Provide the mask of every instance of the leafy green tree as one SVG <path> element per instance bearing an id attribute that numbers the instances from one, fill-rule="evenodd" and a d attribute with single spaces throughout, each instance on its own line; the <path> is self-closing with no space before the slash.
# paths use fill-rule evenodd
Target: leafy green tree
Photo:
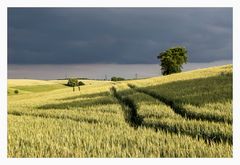
<path id="1" fill-rule="evenodd" d="M 74 78 L 69 78 L 68 81 L 67 85 L 73 87 L 77 86 L 78 84 L 78 79 Z"/>
<path id="2" fill-rule="evenodd" d="M 67 85 L 71 87 L 73 87 L 73 93 L 75 91 L 75 87 L 77 86 L 79 91 L 80 91 L 80 86 L 85 85 L 82 81 L 78 81 L 78 79 L 76 78 L 69 78 L 68 81 Z"/>
<path id="3" fill-rule="evenodd" d="M 178 73 L 182 71 L 182 65 L 185 63 L 187 63 L 188 57 L 187 53 L 187 49 L 184 47 L 176 46 L 178 47 L 173 47 L 163 52 L 161 52 L 157 58 L 160 59 L 161 64 L 161 70 L 163 75 L 168 75 L 174 73 Z"/>

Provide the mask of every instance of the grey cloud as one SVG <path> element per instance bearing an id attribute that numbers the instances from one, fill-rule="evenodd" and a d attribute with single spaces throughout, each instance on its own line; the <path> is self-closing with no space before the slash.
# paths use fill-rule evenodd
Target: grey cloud
<path id="1" fill-rule="evenodd" d="M 158 63 L 156 57 L 159 52 L 176 45 L 181 45 L 186 46 L 189 51 L 189 58 L 190 62 L 207 62 L 232 59 L 232 8 L 140 8 L 49 8 L 10 8 L 8 12 L 8 55 L 9 63 L 14 64 L 32 64 L 36 63 L 49 64 L 80 63 Z"/>

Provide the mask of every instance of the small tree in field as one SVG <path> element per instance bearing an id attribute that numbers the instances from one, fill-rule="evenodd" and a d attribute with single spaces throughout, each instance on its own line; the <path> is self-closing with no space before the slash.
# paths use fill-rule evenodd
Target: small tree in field
<path id="1" fill-rule="evenodd" d="M 67 85 L 73 87 L 77 86 L 78 84 L 78 79 L 74 78 L 69 78 L 68 81 Z"/>
<path id="2" fill-rule="evenodd" d="M 163 52 L 161 52 L 157 58 L 160 59 L 161 64 L 161 70 L 163 75 L 168 75 L 174 73 L 178 73 L 182 71 L 182 65 L 187 62 L 188 59 L 187 50 L 185 47 L 181 47 L 180 46 L 176 47 L 170 48 L 169 49 Z"/>
<path id="3" fill-rule="evenodd" d="M 80 91 L 80 86 L 85 85 L 82 81 L 78 81 L 78 79 L 76 78 L 69 78 L 68 81 L 67 86 L 73 87 L 73 93 L 75 91 L 75 87 L 77 86 L 79 91 Z"/>

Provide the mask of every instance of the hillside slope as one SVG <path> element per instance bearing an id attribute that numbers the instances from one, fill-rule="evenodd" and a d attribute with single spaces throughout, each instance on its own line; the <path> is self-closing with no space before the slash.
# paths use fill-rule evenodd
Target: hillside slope
<path id="1" fill-rule="evenodd" d="M 147 79 L 116 82 L 104 81 L 85 80 L 85 86 L 82 86 L 80 91 L 73 92 L 71 88 L 61 85 L 64 83 L 56 80 L 47 82 L 41 81 L 37 85 L 22 81 L 18 82 L 13 80 L 9 80 L 9 89 L 16 89 L 24 91 L 17 94 L 11 93 L 8 97 L 8 156 L 11 157 L 232 157 L 232 65 L 224 65 L 226 66 L 214 67 Z M 55 85 L 60 87 L 49 91 L 49 89 Z"/>

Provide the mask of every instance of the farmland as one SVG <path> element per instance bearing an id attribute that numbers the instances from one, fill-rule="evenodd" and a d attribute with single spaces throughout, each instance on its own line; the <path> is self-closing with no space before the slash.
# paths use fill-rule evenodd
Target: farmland
<path id="1" fill-rule="evenodd" d="M 108 81 L 86 80 L 82 80 L 85 85 L 81 86 L 81 90 L 73 92 L 72 88 L 65 86 L 68 80 L 8 80 L 8 157 L 232 157 L 232 65 L 224 65 L 224 66 L 202 69 L 164 76 L 155 77 L 146 79 L 120 81 L 116 82 Z M 18 94 L 13 92 L 18 89 Z"/>

